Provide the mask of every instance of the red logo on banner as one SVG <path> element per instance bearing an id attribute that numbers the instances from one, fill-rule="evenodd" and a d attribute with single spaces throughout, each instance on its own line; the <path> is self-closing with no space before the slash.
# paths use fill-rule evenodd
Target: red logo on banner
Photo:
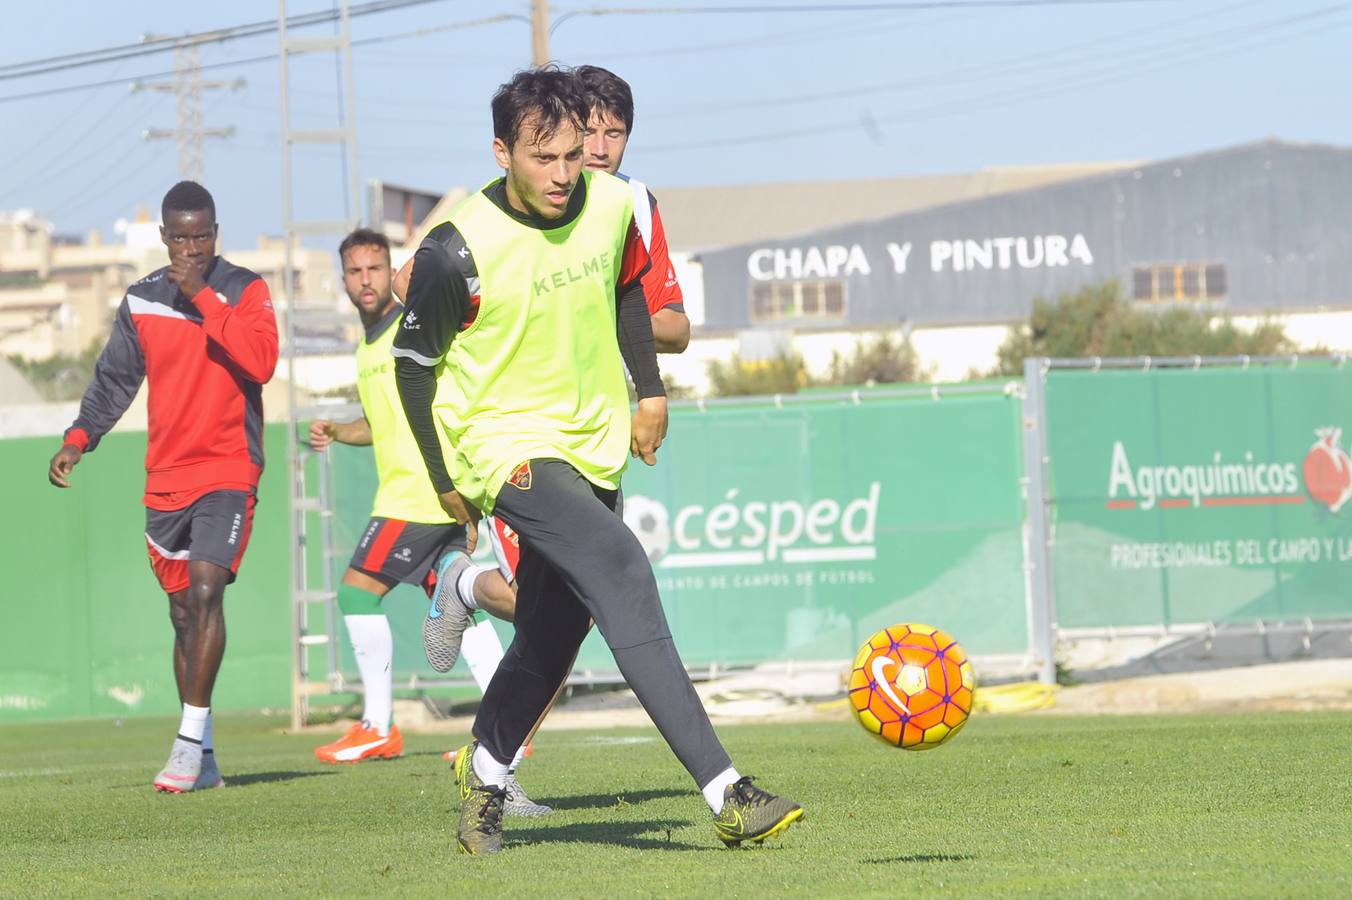
<path id="1" fill-rule="evenodd" d="M 1303 463 L 1303 474 L 1305 485 L 1311 496 L 1335 513 L 1352 497 L 1352 459 L 1340 444 L 1341 429 L 1334 427 L 1315 429 L 1319 438 L 1308 452 Z"/>

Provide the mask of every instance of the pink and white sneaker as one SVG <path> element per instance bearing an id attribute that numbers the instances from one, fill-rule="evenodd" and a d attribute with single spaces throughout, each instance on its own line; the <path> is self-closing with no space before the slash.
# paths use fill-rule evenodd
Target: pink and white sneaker
<path id="1" fill-rule="evenodd" d="M 157 791 L 168 793 L 181 793 L 193 791 L 201 773 L 203 755 L 201 745 L 176 737 L 167 764 L 155 778 L 153 783 Z"/>

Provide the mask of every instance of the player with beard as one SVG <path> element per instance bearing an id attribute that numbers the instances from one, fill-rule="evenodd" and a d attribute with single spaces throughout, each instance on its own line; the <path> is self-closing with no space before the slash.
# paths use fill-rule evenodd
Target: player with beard
<path id="1" fill-rule="evenodd" d="M 395 758 L 402 754 L 402 736 L 392 720 L 392 685 L 393 637 L 382 601 L 397 583 L 417 584 L 433 597 L 438 590 L 437 573 L 445 560 L 467 559 L 468 537 L 465 527 L 445 514 L 430 483 L 398 397 L 391 346 L 404 308 L 391 293 L 392 271 L 388 238 L 367 228 L 350 233 L 339 246 L 345 290 L 362 323 L 365 334 L 357 349 L 358 390 L 363 416 L 346 424 L 320 419 L 311 424 L 309 436 L 312 448 L 324 451 L 332 442 L 373 447 L 378 480 L 371 516 L 340 585 L 337 598 L 363 683 L 363 718 L 338 740 L 315 749 L 316 758 L 332 763 Z M 541 815 L 551 810 L 531 802 L 513 776 L 508 780 L 506 814 Z M 513 607 L 490 608 L 491 612 L 510 621 Z"/>

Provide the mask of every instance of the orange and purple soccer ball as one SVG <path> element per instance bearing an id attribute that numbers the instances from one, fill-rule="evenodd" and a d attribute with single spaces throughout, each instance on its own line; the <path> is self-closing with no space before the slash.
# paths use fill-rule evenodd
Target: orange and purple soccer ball
<path id="1" fill-rule="evenodd" d="M 900 624 L 878 631 L 861 647 L 854 660 L 848 688 L 851 707 L 860 724 L 883 743 L 909 750 L 922 750 L 937 747 L 960 730 L 972 710 L 975 675 L 966 651 L 948 634 L 931 626 L 920 624 Z"/>

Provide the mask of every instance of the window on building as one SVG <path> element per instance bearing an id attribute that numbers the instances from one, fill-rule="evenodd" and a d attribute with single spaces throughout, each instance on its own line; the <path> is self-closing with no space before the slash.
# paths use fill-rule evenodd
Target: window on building
<path id="1" fill-rule="evenodd" d="M 752 320 L 758 322 L 805 319 L 841 319 L 846 313 L 845 285 L 841 280 L 828 281 L 785 281 L 757 282 L 752 285 L 750 301 Z"/>
<path id="2" fill-rule="evenodd" d="M 1133 298 L 1139 300 L 1153 296 L 1154 289 L 1153 272 L 1149 267 L 1139 267 L 1134 269 L 1132 274 Z"/>
<path id="3" fill-rule="evenodd" d="M 1132 292 L 1134 301 L 1152 303 L 1196 302 L 1224 300 L 1228 292 L 1228 281 L 1224 264 L 1187 262 L 1133 267 L 1132 273 Z"/>
<path id="4" fill-rule="evenodd" d="M 44 280 L 36 270 L 15 270 L 11 271 L 0 271 L 0 289 L 22 287 L 28 287 L 42 284 Z"/>
<path id="5" fill-rule="evenodd" d="M 1226 266 L 1218 264 L 1206 265 L 1204 270 L 1206 291 L 1210 296 L 1223 297 L 1228 294 L 1228 282 Z"/>

